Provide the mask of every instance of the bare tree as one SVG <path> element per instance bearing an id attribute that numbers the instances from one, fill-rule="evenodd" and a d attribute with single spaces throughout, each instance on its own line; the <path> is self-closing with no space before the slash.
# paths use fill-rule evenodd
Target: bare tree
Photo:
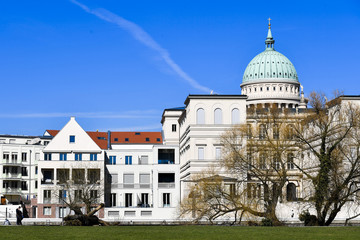
<path id="1" fill-rule="evenodd" d="M 68 215 L 64 220 L 72 221 L 77 220 L 81 222 L 81 225 L 90 225 L 102 223 L 94 214 L 105 205 L 98 200 L 104 195 L 104 190 L 101 184 L 100 173 L 100 169 L 83 168 L 79 167 L 80 168 L 65 169 L 57 169 L 58 186 L 55 192 L 55 196 L 59 198 L 59 203 L 63 203 L 73 211 L 75 215 Z M 71 170 L 72 179 L 69 178 Z M 82 210 L 83 206 L 85 209 L 84 213 Z"/>
<path id="2" fill-rule="evenodd" d="M 309 180 L 310 187 L 314 189 L 313 193 L 309 195 L 307 199 L 312 203 L 316 211 L 317 224 L 322 226 L 331 224 L 340 210 L 350 201 L 358 200 L 356 195 L 359 191 L 360 163 L 360 157 L 359 153 L 360 143 L 360 107 L 346 100 L 346 97 L 342 96 L 337 92 L 332 100 L 329 101 L 324 94 L 314 92 L 310 94 L 310 103 L 312 110 L 302 119 L 300 124 L 295 128 L 298 147 L 304 150 L 306 164 L 298 168 Z"/>
<path id="3" fill-rule="evenodd" d="M 280 225 L 281 223 L 276 215 L 276 208 L 278 203 L 282 198 L 282 193 L 285 185 L 289 180 L 295 167 L 294 160 L 298 153 L 298 148 L 296 148 L 293 129 L 293 124 L 297 123 L 299 118 L 299 114 L 272 106 L 261 110 L 248 109 L 248 124 L 233 127 L 222 136 L 221 140 L 223 147 L 223 157 L 219 163 L 219 168 L 228 173 L 227 178 L 234 179 L 234 182 L 231 188 L 226 188 L 226 182 L 224 176 L 217 176 L 219 172 L 213 173 L 214 177 L 203 178 L 202 176 L 196 180 L 197 184 L 191 189 L 191 193 L 188 198 L 183 201 L 182 208 L 182 213 L 192 211 L 197 219 L 206 217 L 211 221 L 219 217 L 234 214 L 235 219 L 241 219 L 244 214 L 269 219 L 273 225 Z"/>

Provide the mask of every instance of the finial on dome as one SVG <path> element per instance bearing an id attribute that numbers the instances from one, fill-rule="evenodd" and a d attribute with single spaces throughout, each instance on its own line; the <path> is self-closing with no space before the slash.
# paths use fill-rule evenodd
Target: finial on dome
<path id="1" fill-rule="evenodd" d="M 268 32 L 267 37 L 265 42 L 266 46 L 266 50 L 274 50 L 274 43 L 275 41 L 272 36 L 271 29 L 271 20 L 273 19 L 269 18 L 268 19 L 269 23 L 268 24 Z"/>

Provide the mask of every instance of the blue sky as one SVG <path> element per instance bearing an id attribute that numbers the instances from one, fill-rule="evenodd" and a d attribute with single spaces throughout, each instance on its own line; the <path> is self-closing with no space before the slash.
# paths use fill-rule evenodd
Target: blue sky
<path id="1" fill-rule="evenodd" d="M 267 31 L 267 18 L 272 17 L 272 30 L 275 41 L 275 49 L 289 58 L 295 66 L 306 95 L 313 90 L 322 91 L 330 95 L 334 89 L 341 89 L 347 94 L 360 95 L 359 75 L 360 61 L 360 1 L 200 1 L 147 1 L 81 0 L 77 1 L 57 0 L 17 1 L 1 1 L 0 14 L 0 73 L 1 89 L 0 134 L 41 135 L 45 129 L 61 129 L 73 114 L 85 130 L 103 130 L 124 131 L 128 130 L 149 131 L 161 130 L 161 115 L 164 108 L 182 106 L 188 94 L 202 94 L 212 90 L 220 94 L 239 94 L 243 71 L 252 58 L 263 50 Z"/>

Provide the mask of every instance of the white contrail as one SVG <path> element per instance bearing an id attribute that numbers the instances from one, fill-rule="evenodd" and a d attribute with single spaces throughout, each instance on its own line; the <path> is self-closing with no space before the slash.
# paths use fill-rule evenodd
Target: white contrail
<path id="1" fill-rule="evenodd" d="M 126 30 L 137 40 L 142 43 L 146 46 L 158 52 L 167 65 L 177 74 L 183 79 L 189 83 L 192 87 L 206 93 L 210 93 L 211 89 L 200 84 L 181 69 L 179 65 L 174 62 L 170 56 L 167 50 L 163 48 L 146 32 L 138 25 L 123 18 L 105 9 L 96 9 L 94 10 L 90 9 L 85 5 L 75 0 L 69 0 L 80 7 L 85 11 L 98 17 L 99 18 L 111 23 L 113 23 Z"/>
<path id="2" fill-rule="evenodd" d="M 150 118 L 159 118 L 159 112 L 151 110 L 145 110 L 143 111 L 133 111 L 121 113 L 105 112 L 64 112 L 42 113 L 4 113 L 0 114 L 0 118 L 52 118 L 67 117 L 74 116 L 82 118 L 115 119 L 127 119 Z"/>

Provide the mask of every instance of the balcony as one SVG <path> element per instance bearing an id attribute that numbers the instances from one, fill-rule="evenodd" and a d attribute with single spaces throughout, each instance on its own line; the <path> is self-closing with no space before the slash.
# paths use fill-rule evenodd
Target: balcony
<path id="1" fill-rule="evenodd" d="M 5 188 L 3 189 L 4 193 L 2 194 L 7 195 L 20 195 L 21 193 L 21 188 L 13 188 L 7 187 L 9 188 Z"/>
<path id="2" fill-rule="evenodd" d="M 4 166 L 21 166 L 22 164 L 22 162 L 17 160 L 3 160 L 2 163 Z"/>
<path id="3" fill-rule="evenodd" d="M 165 189 L 171 189 L 175 188 L 175 184 L 174 182 L 172 183 L 160 183 L 159 181 L 158 186 L 158 188 Z"/>
<path id="4" fill-rule="evenodd" d="M 146 184 L 140 183 L 142 184 L 135 183 L 137 184 L 128 184 L 116 183 L 112 183 L 111 186 L 112 188 L 125 189 L 151 189 L 152 187 L 150 183 Z"/>
<path id="5" fill-rule="evenodd" d="M 20 180 L 22 178 L 22 174 L 20 173 L 4 173 L 2 176 L 3 179 L 6 180 Z"/>

